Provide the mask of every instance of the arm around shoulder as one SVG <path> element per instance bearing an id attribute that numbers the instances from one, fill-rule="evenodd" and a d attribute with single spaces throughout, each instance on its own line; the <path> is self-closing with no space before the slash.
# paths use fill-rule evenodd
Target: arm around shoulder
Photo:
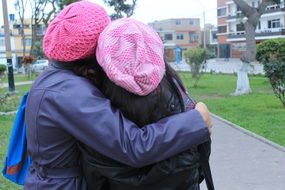
<path id="1" fill-rule="evenodd" d="M 198 111 L 194 110 L 186 112 L 162 119 L 156 123 L 148 125 L 142 128 L 138 128 L 134 123 L 123 117 L 119 110 L 112 108 L 109 100 L 105 99 L 97 89 L 91 91 L 83 92 L 79 90 L 75 97 L 65 95 L 57 100 L 55 107 L 61 115 L 60 126 L 62 127 L 80 141 L 85 144 L 104 155 L 123 163 L 135 167 L 142 167 L 149 164 L 160 161 L 176 154 L 196 145 L 203 143 L 209 139 L 209 132 L 201 116 Z"/>

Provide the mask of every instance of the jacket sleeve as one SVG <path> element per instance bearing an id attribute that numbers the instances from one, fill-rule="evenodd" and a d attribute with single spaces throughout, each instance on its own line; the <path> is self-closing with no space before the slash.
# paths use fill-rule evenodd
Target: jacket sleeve
<path id="1" fill-rule="evenodd" d="M 80 141 L 102 154 L 120 162 L 135 167 L 142 167 L 149 164 L 157 162 L 181 152 L 193 146 L 203 143 L 209 139 L 209 132 L 198 111 L 194 110 L 175 115 L 161 120 L 156 123 L 148 125 L 142 128 L 138 128 L 134 123 L 124 118 L 120 112 L 112 107 L 109 100 L 103 97 L 99 90 L 91 86 L 82 86 L 73 84 L 68 92 L 56 93 L 46 93 L 46 104 L 53 112 L 53 117 L 57 118 L 58 125 L 62 127 Z"/>

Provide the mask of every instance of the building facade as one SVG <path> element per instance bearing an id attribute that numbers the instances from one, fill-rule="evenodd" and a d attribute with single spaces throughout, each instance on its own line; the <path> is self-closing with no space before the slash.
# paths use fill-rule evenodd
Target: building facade
<path id="1" fill-rule="evenodd" d="M 157 31 L 164 43 L 165 47 L 165 56 L 168 62 L 169 61 L 174 61 L 177 57 L 177 50 L 179 50 L 180 57 L 184 56 L 183 55 L 183 52 L 189 48 L 193 47 L 197 47 L 200 46 L 201 42 L 201 38 L 200 19 L 198 18 L 179 18 L 175 19 L 170 19 L 158 21 L 156 21 L 148 24 L 151 26 Z"/>
<path id="2" fill-rule="evenodd" d="M 245 31 L 244 27 L 242 23 L 246 18 L 244 18 L 238 6 L 231 0 L 217 0 L 217 9 L 218 29 L 217 33 L 218 41 L 218 57 L 223 58 L 230 58 L 228 57 L 236 58 L 240 58 L 246 49 L 245 36 Z M 256 37 L 256 44 L 267 39 L 281 38 L 285 38 L 285 12 L 284 3 L 277 5 L 271 5 L 267 7 L 265 12 L 262 16 L 256 29 L 255 39 Z M 254 7 L 258 7 L 261 0 L 245 0 L 250 6 Z"/>
<path id="3" fill-rule="evenodd" d="M 6 54 L 6 50 L 5 35 L 4 30 L 2 27 L 0 30 L 0 64 L 6 64 L 7 62 Z M 17 55 L 16 57 L 15 44 L 15 39 L 11 31 L 10 39 L 11 43 L 12 59 L 13 66 L 16 67 L 16 59 Z"/>
<path id="4" fill-rule="evenodd" d="M 11 47 L 12 51 L 13 59 L 12 61 L 15 68 L 20 68 L 22 64 L 21 65 L 21 61 L 24 55 L 30 55 L 32 42 L 32 27 L 34 27 L 31 23 L 31 19 L 25 19 L 23 25 L 21 25 L 19 21 L 15 20 L 9 21 L 10 23 L 10 31 Z M 6 63 L 5 42 L 4 30 L 1 27 L 0 34 L 0 60 L 1 62 Z M 36 41 L 37 39 L 40 43 L 40 39 L 44 36 L 45 28 L 43 24 L 38 25 L 38 29 L 34 29 L 36 34 Z M 21 33 L 23 31 L 24 31 L 25 41 L 25 43 L 24 42 Z M 25 48 L 24 49 L 24 44 L 25 44 Z"/>
<path id="5" fill-rule="evenodd" d="M 206 47 L 209 51 L 211 55 L 211 57 L 216 58 L 218 53 L 218 49 L 217 32 L 217 27 L 211 24 L 205 24 L 204 29 L 202 32 L 202 36 L 203 36 L 205 31 L 205 35 Z M 202 46 L 204 43 L 205 42 L 202 42 Z"/>

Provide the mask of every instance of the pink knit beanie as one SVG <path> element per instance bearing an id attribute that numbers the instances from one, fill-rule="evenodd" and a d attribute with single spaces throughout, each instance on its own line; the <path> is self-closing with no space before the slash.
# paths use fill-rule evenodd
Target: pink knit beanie
<path id="1" fill-rule="evenodd" d="M 86 1 L 80 1 L 71 4 L 64 8 L 57 16 L 49 25 L 45 34 L 43 43 L 43 47 L 45 55 L 50 59 L 67 62 L 85 58 L 90 56 L 94 56 L 96 49 L 97 41 L 99 35 L 106 26 L 110 23 L 110 19 L 108 15 L 104 9 L 100 6 L 94 3 Z"/>
<path id="2" fill-rule="evenodd" d="M 111 80 L 115 83 L 128 91 L 141 96 L 147 95 L 155 89 L 160 83 L 165 72 L 165 63 L 163 58 L 164 52 L 164 46 L 157 32 L 147 25 L 135 20 L 126 18 L 114 21 L 105 28 L 99 37 L 96 53 L 97 60 L 109 78 Z"/>

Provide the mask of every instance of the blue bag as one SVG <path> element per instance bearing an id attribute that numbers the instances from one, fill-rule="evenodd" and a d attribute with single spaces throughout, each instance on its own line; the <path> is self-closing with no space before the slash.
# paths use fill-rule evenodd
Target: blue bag
<path id="1" fill-rule="evenodd" d="M 27 174 L 32 161 L 30 157 L 28 156 L 27 151 L 26 129 L 26 125 L 24 120 L 25 118 L 25 110 L 28 93 L 26 93 L 22 98 L 19 108 L 14 121 L 12 132 L 10 138 L 9 146 L 4 165 L 2 172 L 4 176 L 5 177 L 11 181 L 20 185 L 24 185 L 26 176 Z"/>

